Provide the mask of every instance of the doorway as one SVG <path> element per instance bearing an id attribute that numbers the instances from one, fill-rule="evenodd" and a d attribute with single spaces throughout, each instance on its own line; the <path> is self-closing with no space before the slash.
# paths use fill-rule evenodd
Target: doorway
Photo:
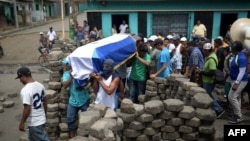
<path id="1" fill-rule="evenodd" d="M 238 19 L 237 18 L 238 14 L 236 13 L 224 13 L 222 14 L 221 15 L 221 23 L 220 30 L 220 34 L 223 38 L 225 36 L 227 31 L 229 30 L 229 26 L 232 24 L 233 24 L 234 21 Z"/>
<path id="2" fill-rule="evenodd" d="M 50 4 L 49 6 L 49 17 L 53 16 L 52 15 L 52 8 Z"/>
<path id="3" fill-rule="evenodd" d="M 111 25 L 112 27 L 115 23 L 116 27 L 116 29 L 118 33 L 120 32 L 119 29 L 119 27 L 123 20 L 125 20 L 128 25 L 129 25 L 128 22 L 129 24 L 129 20 L 128 16 L 129 18 L 128 14 L 116 14 L 112 15 L 112 25 Z"/>

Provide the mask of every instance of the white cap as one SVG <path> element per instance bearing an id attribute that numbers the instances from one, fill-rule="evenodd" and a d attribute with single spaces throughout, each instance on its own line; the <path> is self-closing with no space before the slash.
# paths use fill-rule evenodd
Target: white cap
<path id="1" fill-rule="evenodd" d="M 45 33 L 42 32 L 39 33 L 40 35 Z"/>
<path id="2" fill-rule="evenodd" d="M 222 40 L 223 42 L 223 37 L 222 36 L 218 36 L 217 38 Z"/>
<path id="3" fill-rule="evenodd" d="M 146 43 L 148 41 L 147 38 L 144 38 L 144 43 Z"/>
<path id="4" fill-rule="evenodd" d="M 154 41 L 159 38 L 155 35 L 153 35 L 149 37 L 148 40 Z"/>
<path id="5" fill-rule="evenodd" d="M 203 47 L 203 49 L 207 49 L 208 50 L 212 48 L 212 44 L 210 43 L 205 43 Z"/>
<path id="6" fill-rule="evenodd" d="M 168 40 L 173 39 L 173 36 L 171 35 L 167 35 L 167 39 L 170 39 Z"/>
<path id="7" fill-rule="evenodd" d="M 186 37 L 182 37 L 180 40 L 181 41 L 185 41 L 183 42 L 187 41 L 187 38 Z"/>
<path id="8" fill-rule="evenodd" d="M 169 52 L 171 53 L 175 48 L 176 47 L 172 44 L 170 44 L 169 47 Z"/>

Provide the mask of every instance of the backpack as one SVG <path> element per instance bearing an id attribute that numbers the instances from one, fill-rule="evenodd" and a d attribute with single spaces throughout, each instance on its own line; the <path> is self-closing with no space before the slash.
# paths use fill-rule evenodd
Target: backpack
<path id="1" fill-rule="evenodd" d="M 209 60 L 210 58 L 213 59 L 216 64 L 216 68 L 217 68 L 215 72 L 215 83 L 218 84 L 225 82 L 225 77 L 224 72 L 219 69 L 218 70 L 218 65 L 216 60 L 212 57 L 208 58 Z"/>

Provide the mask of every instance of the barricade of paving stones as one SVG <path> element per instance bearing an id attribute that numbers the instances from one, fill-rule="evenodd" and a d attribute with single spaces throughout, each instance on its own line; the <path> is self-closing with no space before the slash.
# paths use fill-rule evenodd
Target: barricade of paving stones
<path id="1" fill-rule="evenodd" d="M 113 141 L 117 140 L 128 141 L 166 141 L 175 140 L 179 141 L 186 140 L 202 140 L 206 141 L 213 140 L 215 129 L 212 123 L 216 120 L 215 113 L 211 108 L 212 100 L 206 93 L 204 89 L 199 87 L 194 83 L 190 82 L 184 76 L 176 74 L 171 74 L 167 79 L 163 78 L 157 78 L 154 80 L 148 80 L 147 82 L 145 94 L 138 97 L 140 104 L 134 104 L 130 99 L 124 99 L 121 103 L 121 108 L 115 111 L 103 105 L 91 104 L 87 112 L 79 112 L 77 123 L 78 123 L 78 136 L 70 139 L 68 137 L 68 130 L 66 122 L 67 107 L 69 95 L 68 89 L 61 89 L 61 80 L 63 67 L 60 61 L 69 54 L 55 48 L 49 53 L 50 69 L 51 70 L 48 82 L 48 87 L 46 91 L 48 102 L 48 117 L 46 125 L 47 130 L 50 140 L 54 141 L 58 140 L 63 141 L 69 140 L 70 141 Z M 92 103 L 95 97 L 92 89 L 90 88 L 91 101 Z M 59 40 L 55 42 L 58 44 L 65 45 L 65 41 Z"/>
<path id="2" fill-rule="evenodd" d="M 140 104 L 134 104 L 130 99 L 125 99 L 122 101 L 120 109 L 114 111 L 103 105 L 94 105 L 90 106 L 89 111 L 85 112 L 79 114 L 79 124 L 78 135 L 82 137 L 71 138 L 70 141 L 74 141 L 80 138 L 87 141 L 101 141 L 105 140 L 110 141 L 118 140 L 129 141 L 156 141 L 163 140 L 161 141 L 176 140 L 180 141 L 185 140 L 213 140 L 215 129 L 213 125 L 215 119 L 215 112 L 211 109 L 212 99 L 206 94 L 205 90 L 199 87 L 182 76 L 173 74 L 168 77 L 168 79 L 158 78 L 154 80 L 147 80 L 147 90 L 145 94 L 139 96 Z"/>

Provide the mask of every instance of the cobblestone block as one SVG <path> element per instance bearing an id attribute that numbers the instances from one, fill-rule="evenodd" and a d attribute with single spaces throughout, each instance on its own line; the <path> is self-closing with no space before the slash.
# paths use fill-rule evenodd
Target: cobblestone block
<path id="1" fill-rule="evenodd" d="M 137 137 L 136 140 L 137 141 L 150 141 L 148 136 L 144 135 L 141 135 Z"/>
<path id="2" fill-rule="evenodd" d="M 163 112 L 159 114 L 159 117 L 162 119 L 166 119 L 164 120 L 170 119 L 176 116 L 176 113 L 174 112 L 164 110 Z"/>
<path id="3" fill-rule="evenodd" d="M 58 115 L 58 111 L 53 111 L 55 112 L 47 112 L 47 118 L 49 119 L 53 119 L 57 117 L 58 117 L 59 113 Z"/>
<path id="4" fill-rule="evenodd" d="M 148 127 L 144 129 L 143 134 L 145 135 L 152 136 L 157 134 L 158 132 L 159 134 L 159 129 Z"/>
<path id="5" fill-rule="evenodd" d="M 192 133 L 194 130 L 195 129 L 189 126 L 181 125 L 179 128 L 179 132 L 184 133 Z"/>
<path id="6" fill-rule="evenodd" d="M 47 104 L 47 111 L 49 112 L 53 112 L 58 111 L 58 103 L 53 103 L 55 104 Z"/>
<path id="7" fill-rule="evenodd" d="M 183 119 L 179 118 L 173 118 L 167 121 L 167 125 L 178 126 L 179 126 L 183 125 L 184 121 Z"/>
<path id="8" fill-rule="evenodd" d="M 163 101 L 166 110 L 175 112 L 179 112 L 179 111 L 183 110 L 184 106 L 184 105 L 183 101 L 176 99 L 166 99 L 168 100 L 164 100 L 164 103 Z"/>
<path id="9" fill-rule="evenodd" d="M 163 139 L 170 140 L 175 140 L 179 138 L 180 138 L 180 133 L 179 132 L 175 132 L 169 133 L 164 132 L 162 136 L 163 136 Z"/>
<path id="10" fill-rule="evenodd" d="M 55 127 L 59 125 L 59 119 L 57 118 L 53 118 L 55 119 L 47 119 L 46 126 L 49 127 Z"/>
<path id="11" fill-rule="evenodd" d="M 51 89 L 47 89 L 46 91 L 45 89 L 46 97 L 47 99 L 51 99 L 56 97 L 57 96 L 57 92 L 56 91 Z"/>
<path id="12" fill-rule="evenodd" d="M 195 95 L 191 100 L 192 107 L 193 106 L 197 108 L 202 108 L 206 109 L 210 107 L 211 106 L 213 101 L 211 97 L 207 94 L 201 93 L 199 93 Z"/>
<path id="13" fill-rule="evenodd" d="M 112 118 L 117 119 L 117 113 L 112 109 L 108 108 L 104 116 L 104 118 Z"/>
<path id="14" fill-rule="evenodd" d="M 161 131 L 164 132 L 171 133 L 176 131 L 176 127 L 174 126 L 169 125 L 165 125 L 165 126 L 161 128 Z"/>
<path id="15" fill-rule="evenodd" d="M 140 104 L 133 104 L 135 109 L 135 116 L 139 116 L 143 114 L 144 112 L 144 106 Z"/>
<path id="16" fill-rule="evenodd" d="M 182 138 L 185 140 L 197 140 L 198 136 L 198 132 L 195 132 L 187 134 L 182 134 Z"/>
<path id="17" fill-rule="evenodd" d="M 141 130 L 146 127 L 145 126 L 143 123 L 136 121 L 134 121 L 128 124 L 130 125 L 128 126 L 130 129 L 137 130 Z"/>
<path id="18" fill-rule="evenodd" d="M 68 125 L 65 123 L 60 123 L 59 126 L 60 131 L 64 132 L 68 132 Z"/>
<path id="19" fill-rule="evenodd" d="M 61 85 L 62 87 L 61 82 L 49 82 L 48 85 L 48 89 L 54 90 L 58 90 L 61 89 Z"/>
<path id="20" fill-rule="evenodd" d="M 201 127 L 200 125 L 198 129 L 199 133 L 206 134 L 213 134 L 215 131 L 215 129 L 213 125 L 201 125 Z"/>
<path id="21" fill-rule="evenodd" d="M 162 102 L 163 101 L 157 100 L 152 100 L 150 101 L 149 101 L 144 104 L 145 110 L 147 112 L 151 114 L 156 114 L 160 113 L 164 110 L 164 106 Z"/>
<path id="22" fill-rule="evenodd" d="M 4 109 L 1 105 L 0 107 L 0 113 L 3 113 L 4 111 Z"/>
<path id="23" fill-rule="evenodd" d="M 196 112 L 196 117 L 197 117 L 202 120 L 207 121 L 214 121 L 216 119 L 215 112 L 214 110 L 210 109 L 205 109 L 197 108 L 195 112 Z"/>
<path id="24" fill-rule="evenodd" d="M 135 117 L 135 114 L 129 114 L 121 112 L 120 109 L 116 109 L 118 110 L 116 111 L 118 116 L 119 117 L 125 122 L 131 123 L 130 122 L 134 121 Z"/>
<path id="25" fill-rule="evenodd" d="M 195 117 L 195 109 L 191 106 L 184 106 L 183 110 L 178 113 L 178 117 L 185 119 L 190 119 L 194 117 Z"/>
<path id="26" fill-rule="evenodd" d="M 10 99 L 11 98 L 17 97 L 17 93 L 16 92 L 10 93 L 11 92 L 7 93 L 7 95 Z"/>
<path id="27" fill-rule="evenodd" d="M 133 138 L 137 137 L 141 135 L 141 132 L 136 130 L 130 129 L 125 129 L 123 130 L 123 134 L 125 137 L 129 137 Z"/>
<path id="28" fill-rule="evenodd" d="M 120 107 L 121 112 L 129 114 L 134 114 L 135 113 L 135 109 L 133 103 L 130 99 L 126 98 L 122 100 Z"/>
<path id="29" fill-rule="evenodd" d="M 4 96 L 0 96 L 0 102 L 4 102 L 6 99 Z"/>
<path id="30" fill-rule="evenodd" d="M 87 137 L 77 136 L 75 137 L 74 137 L 68 140 L 69 141 L 89 141 L 89 139 Z"/>
<path id="31" fill-rule="evenodd" d="M 6 108 L 10 108 L 14 106 L 15 104 L 15 102 L 13 101 L 6 100 L 8 101 L 4 101 L 2 104 L 3 107 Z"/>
<path id="32" fill-rule="evenodd" d="M 160 84 L 164 84 L 166 80 L 165 78 L 157 77 L 154 79 L 155 82 Z"/>

